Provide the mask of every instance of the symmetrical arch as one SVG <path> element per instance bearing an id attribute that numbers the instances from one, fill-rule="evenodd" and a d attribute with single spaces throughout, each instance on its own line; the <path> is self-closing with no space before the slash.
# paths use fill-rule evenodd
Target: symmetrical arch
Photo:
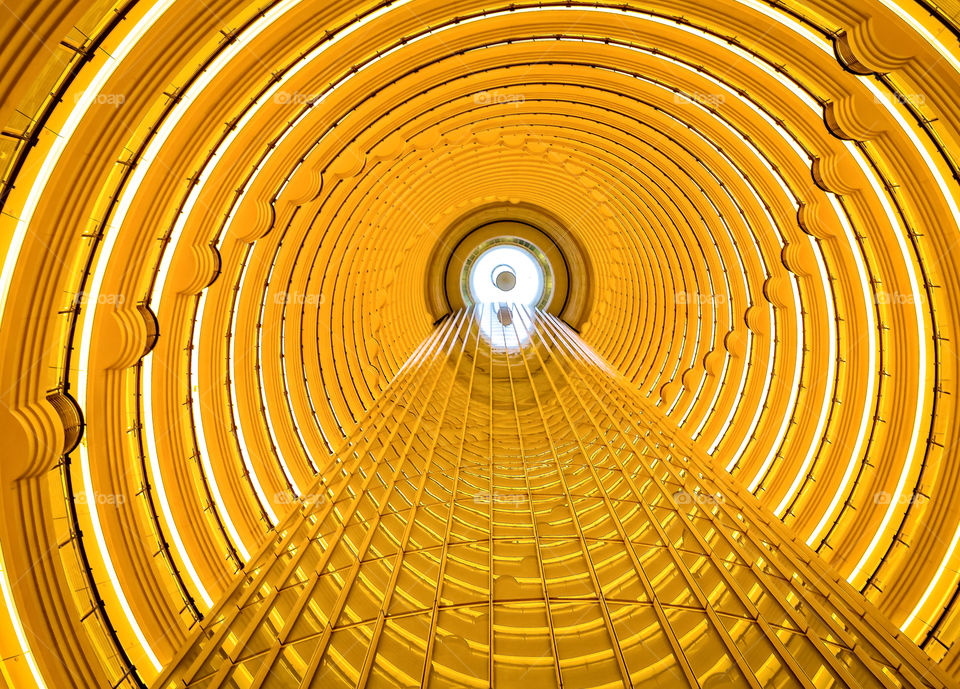
<path id="1" fill-rule="evenodd" d="M 568 262 L 572 307 L 561 315 L 602 358 L 949 673 L 960 673 L 956 640 L 960 634 L 960 514 L 956 342 L 960 341 L 960 160 L 960 24 L 949 4 L 899 0 L 751 0 L 619 2 L 459 0 L 192 2 L 184 0 L 9 0 L 3 5 L 0 236 L 6 258 L 0 278 L 0 485 L 0 653 L 3 682 L 14 687 L 149 686 L 268 540 L 440 319 L 437 272 L 448 260 L 441 240 L 469 218 L 539 222 Z"/>

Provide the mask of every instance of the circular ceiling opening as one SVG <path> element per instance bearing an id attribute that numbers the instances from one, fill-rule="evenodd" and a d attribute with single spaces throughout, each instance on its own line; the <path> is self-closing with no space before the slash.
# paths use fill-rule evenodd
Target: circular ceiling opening
<path id="1" fill-rule="evenodd" d="M 549 299 L 552 283 L 551 267 L 543 252 L 530 242 L 514 237 L 497 237 L 479 245 L 465 263 L 461 281 L 465 302 L 473 304 L 506 304 L 540 309 Z"/>
<path id="2" fill-rule="evenodd" d="M 486 303 L 515 305 L 525 311 L 534 308 L 559 317 L 576 329 L 584 323 L 591 304 L 591 266 L 582 249 L 561 223 L 548 214 L 531 207 L 512 204 L 506 206 L 494 205 L 464 214 L 439 234 L 428 263 L 424 282 L 428 307 L 436 323 L 449 312 Z M 512 247 L 512 258 L 487 258 L 487 252 L 500 247 Z M 531 267 L 530 257 L 539 267 L 539 272 L 525 272 L 524 267 Z M 475 274 L 484 285 L 479 286 L 472 281 Z M 533 284 L 532 294 L 524 290 L 526 284 Z M 521 219 L 504 219 L 505 214 L 515 215 Z M 474 268 L 481 257 L 485 259 L 480 267 Z"/>

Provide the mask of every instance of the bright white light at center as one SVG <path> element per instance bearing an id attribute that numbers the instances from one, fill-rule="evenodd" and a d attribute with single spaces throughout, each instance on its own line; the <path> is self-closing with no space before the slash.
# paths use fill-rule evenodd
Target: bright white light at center
<path id="1" fill-rule="evenodd" d="M 478 257 L 471 268 L 469 282 L 470 296 L 475 303 L 504 303 L 535 307 L 543 296 L 544 286 L 544 278 L 541 267 L 533 255 L 524 249 L 514 245 L 500 245 L 490 249 Z M 516 284 L 509 290 L 500 289 L 494 282 L 495 275 L 508 267 L 516 277 Z"/>
<path id="2" fill-rule="evenodd" d="M 528 251 L 516 245 L 498 245 L 487 250 L 479 256 L 471 267 L 468 282 L 471 301 L 484 306 L 480 321 L 480 332 L 497 348 L 513 349 L 522 346 L 530 339 L 530 326 L 520 315 L 535 308 L 543 298 L 545 281 L 543 269 L 535 257 Z M 498 277 L 503 273 L 514 273 L 515 284 L 510 280 L 499 280 L 504 289 L 497 285 Z"/>

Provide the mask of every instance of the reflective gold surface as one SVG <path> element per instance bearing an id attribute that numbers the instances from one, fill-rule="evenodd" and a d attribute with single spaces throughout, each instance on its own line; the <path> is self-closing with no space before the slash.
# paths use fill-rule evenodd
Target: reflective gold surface
<path id="1" fill-rule="evenodd" d="M 762 507 L 715 472 L 712 461 L 687 449 L 676 428 L 598 359 L 574 333 L 552 315 L 515 309 L 511 327 L 480 328 L 498 317 L 490 304 L 448 317 L 388 387 L 329 467 L 154 686 L 158 687 L 561 687 L 821 687 L 946 686 L 942 672 L 910 642 L 899 638 L 871 605 L 829 571 Z"/>
<path id="2" fill-rule="evenodd" d="M 544 307 L 597 355 L 595 376 L 608 367 L 653 420 L 728 487 L 752 494 L 775 529 L 786 528 L 812 569 L 830 571 L 877 608 L 869 626 L 913 642 L 950 677 L 960 677 L 960 370 L 960 3 L 954 0 L 653 0 L 643 2 L 460 0 L 4 0 L 0 5 L 0 622 L 0 689 L 147 689 L 215 617 L 316 482 L 384 406 L 386 391 L 414 379 L 404 365 L 462 306 L 460 269 L 475 248 L 506 233 L 537 246 L 552 268 L 552 295 Z M 489 419 L 469 408 L 520 418 L 524 452 L 550 461 L 573 450 L 536 430 L 561 428 L 573 401 L 514 387 L 513 397 L 466 388 L 451 395 L 448 419 L 466 422 L 464 451 L 480 453 Z M 499 357 L 477 361 L 477 373 L 506 385 L 518 370 Z M 534 380 L 553 365 L 535 337 L 526 360 Z M 488 629 L 536 626 L 534 619 L 499 617 L 491 607 Z M 491 327 L 521 328 L 522 323 L 497 310 Z M 632 401 L 608 405 L 618 430 Z M 426 458 L 455 452 L 443 438 Z M 594 618 L 606 630 L 617 614 Z"/>

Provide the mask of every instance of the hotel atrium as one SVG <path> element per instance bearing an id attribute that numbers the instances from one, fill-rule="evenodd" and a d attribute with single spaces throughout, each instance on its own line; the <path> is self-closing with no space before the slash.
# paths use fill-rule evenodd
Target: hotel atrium
<path id="1" fill-rule="evenodd" d="M 960 0 L 41 0 L 0 0 L 0 689 L 683 688 L 960 688 Z"/>

